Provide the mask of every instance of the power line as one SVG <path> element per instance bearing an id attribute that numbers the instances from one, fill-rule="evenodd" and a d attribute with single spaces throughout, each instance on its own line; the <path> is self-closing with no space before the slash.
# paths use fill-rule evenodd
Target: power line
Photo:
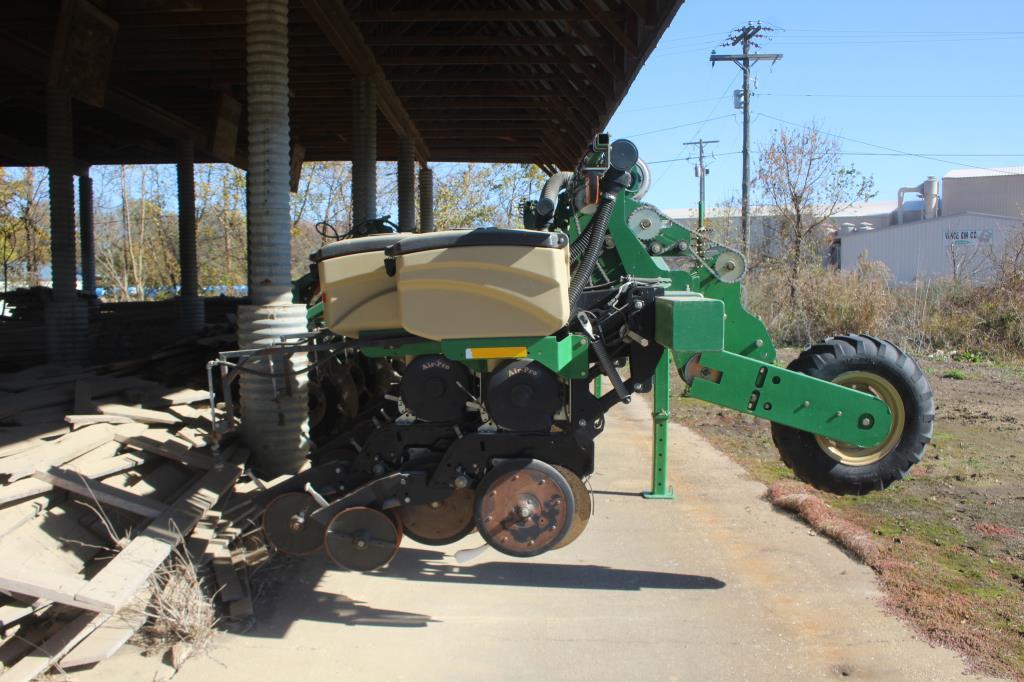
<path id="1" fill-rule="evenodd" d="M 825 98 L 906 99 L 1017 99 L 1024 98 L 1024 94 L 863 94 L 851 93 L 847 94 L 817 93 L 757 93 L 757 97 L 792 97 Z"/>
<path id="2" fill-rule="evenodd" d="M 1016 175 L 1016 173 L 949 160 L 948 158 L 942 158 L 935 156 L 914 153 L 847 137 L 826 131 L 818 130 L 823 134 L 839 139 L 896 153 L 902 155 L 914 157 L 956 165 L 964 167 L 1009 175 Z M 787 125 L 808 129 L 814 129 L 810 126 L 792 122 L 766 114 L 760 114 L 760 116 L 783 123 Z"/>
<path id="3" fill-rule="evenodd" d="M 701 103 L 711 101 L 717 101 L 721 99 L 720 97 L 708 97 L 710 98 L 705 98 L 658 105 L 632 109 L 620 110 L 616 113 L 628 113 L 644 111 L 681 106 L 689 104 Z"/>
<path id="4" fill-rule="evenodd" d="M 1024 160 L 1024 152 L 1017 154 L 980 154 L 958 153 L 922 153 L 900 152 L 849 152 L 841 151 L 836 154 L 843 156 L 878 157 L 926 157 L 933 156 L 975 158 L 1016 158 Z M 693 157 L 678 157 L 674 158 L 650 161 L 645 161 L 648 165 L 691 160 Z M 741 150 L 729 152 L 715 153 L 715 158 L 742 154 Z M 760 154 L 754 150 L 753 154 Z"/>
<path id="5" fill-rule="evenodd" d="M 920 35 L 924 36 L 933 35 L 1003 35 L 1007 34 L 1024 35 L 1024 31 L 909 31 L 905 30 L 891 31 L 883 31 L 875 29 L 844 29 L 814 28 L 786 28 L 786 32 L 797 33 L 824 33 L 890 35 Z"/>
<path id="6" fill-rule="evenodd" d="M 688 123 L 680 124 L 654 130 L 637 133 L 625 136 L 626 138 L 631 138 L 663 132 L 676 129 L 698 125 L 701 125 L 710 121 L 733 117 L 731 114 L 721 116 Z"/>
<path id="7" fill-rule="evenodd" d="M 727 95 L 738 77 L 738 74 L 735 74 L 709 111 L 707 116 L 695 133 L 693 137 L 695 138 L 699 136 L 708 122 L 722 118 L 731 118 L 731 114 L 722 117 L 712 118 L 713 115 Z M 666 176 L 673 164 L 670 164 L 666 171 L 666 173 L 655 178 L 651 186 L 651 190 L 660 182 L 661 178 Z"/>

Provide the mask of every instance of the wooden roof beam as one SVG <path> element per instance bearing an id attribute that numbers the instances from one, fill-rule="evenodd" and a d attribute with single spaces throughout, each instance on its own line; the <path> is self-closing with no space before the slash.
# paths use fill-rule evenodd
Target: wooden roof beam
<path id="1" fill-rule="evenodd" d="M 592 18 L 587 12 L 571 10 L 537 10 L 527 11 L 514 9 L 506 10 L 474 10 L 440 8 L 436 9 L 402 10 L 387 10 L 360 12 L 355 16 L 358 22 L 392 23 L 425 22 L 493 22 L 528 21 L 586 21 Z"/>
<path id="2" fill-rule="evenodd" d="M 605 30 L 631 57 L 636 58 L 639 53 L 636 43 L 630 39 L 626 32 L 621 28 L 621 18 L 617 15 L 602 9 L 595 0 L 582 0 L 583 5 L 593 19 L 597 21 Z"/>
<path id="3" fill-rule="evenodd" d="M 103 109 L 123 117 L 150 130 L 174 139 L 187 139 L 192 141 L 198 151 L 205 155 L 214 156 L 209 148 L 210 135 L 199 127 L 131 93 L 115 87 L 109 87 L 106 92 Z M 15 64 L 26 74 L 45 82 L 49 71 L 49 57 L 36 49 L 26 45 L 8 35 L 0 34 L 0 51 L 13 58 L 8 60 L 8 64 Z M 246 163 L 242 157 L 236 158 L 225 158 L 221 160 L 243 167 Z"/>
<path id="4" fill-rule="evenodd" d="M 396 93 L 358 27 L 341 0 L 303 0 L 303 5 L 339 55 L 357 75 L 371 79 L 376 88 L 378 107 L 395 131 L 412 139 L 420 162 L 426 162 L 430 156 L 428 149 L 417 129 L 415 123 Z"/>

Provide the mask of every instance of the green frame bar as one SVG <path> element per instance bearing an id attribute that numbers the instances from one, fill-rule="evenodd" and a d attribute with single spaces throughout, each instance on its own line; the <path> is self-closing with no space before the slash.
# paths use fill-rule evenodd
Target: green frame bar
<path id="1" fill-rule="evenodd" d="M 859 447 L 871 447 L 884 441 L 892 426 L 892 415 L 886 403 L 873 395 L 750 358 L 723 351 L 699 354 L 699 364 L 709 372 L 700 371 L 693 379 L 687 395 L 744 413 Z M 676 362 L 682 367 L 684 357 L 676 356 Z"/>
<path id="2" fill-rule="evenodd" d="M 674 490 L 668 485 L 668 424 L 670 417 L 670 377 L 671 367 L 670 354 L 667 350 L 662 356 L 655 370 L 653 396 L 652 480 L 651 489 L 642 493 L 645 499 L 654 499 L 671 500 L 675 498 Z"/>

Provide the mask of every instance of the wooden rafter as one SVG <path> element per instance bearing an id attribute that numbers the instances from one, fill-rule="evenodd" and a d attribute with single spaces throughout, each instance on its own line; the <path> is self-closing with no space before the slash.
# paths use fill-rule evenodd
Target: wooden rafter
<path id="1" fill-rule="evenodd" d="M 303 0 L 303 4 L 316 23 L 320 26 L 331 45 L 355 73 L 372 81 L 376 88 L 379 108 L 395 130 L 411 139 L 415 144 L 419 160 L 423 162 L 429 159 L 429 151 L 418 131 L 414 122 L 391 85 L 370 48 L 366 43 L 359 29 L 340 0 Z"/>

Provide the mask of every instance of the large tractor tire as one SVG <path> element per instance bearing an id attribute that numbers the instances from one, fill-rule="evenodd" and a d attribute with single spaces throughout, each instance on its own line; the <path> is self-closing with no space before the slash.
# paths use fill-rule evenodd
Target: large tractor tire
<path id="1" fill-rule="evenodd" d="M 814 377 L 874 394 L 887 404 L 893 415 L 893 426 L 885 440 L 879 445 L 861 448 L 789 427 L 772 423 L 772 435 L 783 461 L 801 479 L 820 489 L 839 494 L 864 494 L 870 491 L 884 489 L 894 481 L 905 477 L 911 467 L 920 461 L 933 433 L 934 403 L 930 386 L 917 363 L 894 344 L 865 335 L 850 335 L 830 338 L 803 351 L 787 368 Z"/>

